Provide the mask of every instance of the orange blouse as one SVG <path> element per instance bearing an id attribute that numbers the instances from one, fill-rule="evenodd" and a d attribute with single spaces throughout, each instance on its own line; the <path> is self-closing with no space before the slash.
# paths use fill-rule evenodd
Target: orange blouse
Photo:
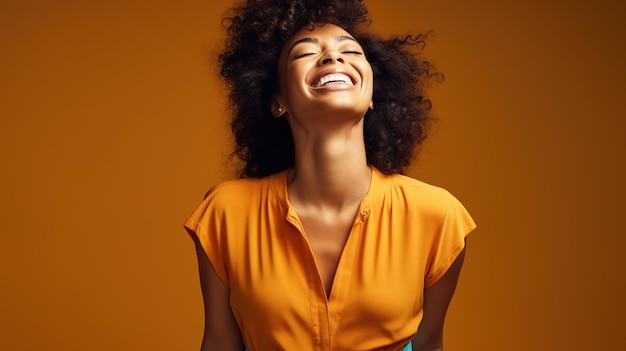
<path id="1" fill-rule="evenodd" d="M 185 224 L 190 234 L 197 236 L 219 277 L 230 289 L 230 304 L 249 351 L 262 350 L 339 351 L 352 350 L 400 350 L 414 337 L 422 317 L 423 291 L 441 278 L 464 247 L 464 237 L 476 226 L 463 206 L 445 190 L 402 175 L 386 175 L 374 168 L 370 188 L 361 204 L 340 259 L 328 299 L 313 255 L 297 215 L 288 201 L 286 171 L 262 179 L 242 179 L 225 182 L 214 187 Z"/>

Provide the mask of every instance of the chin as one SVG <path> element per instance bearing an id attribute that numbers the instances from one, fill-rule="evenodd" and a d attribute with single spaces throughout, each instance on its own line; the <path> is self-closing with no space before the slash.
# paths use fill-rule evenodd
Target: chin
<path id="1" fill-rule="evenodd" d="M 363 118 L 368 110 L 368 106 L 363 107 L 352 104 L 332 104 L 318 107 L 311 110 L 317 115 L 322 115 L 328 118 L 330 117 L 334 120 L 345 118 L 351 120 L 355 118 Z"/>

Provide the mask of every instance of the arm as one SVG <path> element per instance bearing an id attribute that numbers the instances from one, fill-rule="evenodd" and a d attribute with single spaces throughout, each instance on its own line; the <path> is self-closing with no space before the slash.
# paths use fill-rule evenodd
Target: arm
<path id="1" fill-rule="evenodd" d="M 454 293 L 461 270 L 465 254 L 465 248 L 457 257 L 443 277 L 432 286 L 424 291 L 423 317 L 417 333 L 412 342 L 414 351 L 443 351 L 443 332 L 445 316 L 450 302 Z"/>
<path id="2" fill-rule="evenodd" d="M 205 324 L 204 337 L 202 342 L 201 351 L 239 351 L 244 350 L 243 339 L 240 331 L 230 307 L 229 288 L 220 280 L 202 247 L 195 236 L 194 238 L 198 259 L 200 280 L 204 302 L 205 312 Z"/>

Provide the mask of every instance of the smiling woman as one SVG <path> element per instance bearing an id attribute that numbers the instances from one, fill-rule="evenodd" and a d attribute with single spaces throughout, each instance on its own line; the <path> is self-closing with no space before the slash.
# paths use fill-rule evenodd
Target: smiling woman
<path id="1" fill-rule="evenodd" d="M 364 32 L 362 26 L 368 23 L 367 12 L 361 1 L 273 1 L 249 1 L 232 9 L 225 48 L 220 57 L 221 72 L 229 87 L 233 112 L 232 127 L 236 144 L 234 153 L 242 163 L 239 178 L 213 187 L 184 225 L 196 244 L 205 308 L 205 335 L 201 350 L 374 350 L 441 350 L 444 319 L 460 273 L 465 250 L 465 236 L 476 226 L 464 207 L 445 190 L 402 175 L 424 138 L 431 104 L 422 90 L 433 74 L 427 62 L 418 60 L 413 50 L 422 46 L 422 36 L 385 40 Z"/>
<path id="2" fill-rule="evenodd" d="M 301 128 L 309 130 L 314 126 L 321 132 L 333 133 L 339 131 L 346 118 L 353 119 L 354 124 L 346 124 L 359 131 L 363 131 L 362 120 L 368 108 L 372 106 L 373 75 L 371 67 L 357 41 L 341 27 L 331 24 L 317 24 L 301 29 L 285 44 L 278 63 L 279 88 L 275 96 L 275 103 L 283 109 L 279 116 L 285 115 L 289 122 L 293 135 L 304 133 Z M 364 139 L 362 135 L 357 137 L 362 144 Z M 294 141 L 297 142 L 303 138 L 294 137 Z M 309 119 L 308 123 L 302 124 L 303 119 Z"/>

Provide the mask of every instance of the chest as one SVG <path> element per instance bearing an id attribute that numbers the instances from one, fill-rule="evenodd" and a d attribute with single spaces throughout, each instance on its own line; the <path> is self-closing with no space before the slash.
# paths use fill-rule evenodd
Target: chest
<path id="1" fill-rule="evenodd" d="M 230 256 L 236 264 L 231 273 L 231 303 L 243 330 L 251 334 L 245 339 L 267 338 L 267 331 L 271 330 L 282 336 L 281 345 L 293 341 L 293 349 L 301 349 L 302 340 L 317 340 L 324 350 L 336 349 L 327 346 L 333 341 L 349 343 L 351 347 L 337 349 L 350 349 L 366 335 L 375 335 L 383 330 L 383 335 L 402 334 L 394 338 L 401 340 L 415 332 L 419 323 L 422 286 L 425 256 L 416 253 L 400 221 L 369 221 L 368 217 L 359 214 L 335 223 L 308 221 L 306 217 L 293 216 L 284 222 L 274 222 L 258 232 L 246 230 L 244 245 Z M 397 330 L 398 321 L 408 330 Z M 355 331 L 354 339 L 347 336 L 351 331 Z M 280 349 L 270 346 L 260 349 Z M 363 344 L 363 349 L 372 348 Z"/>
<path id="2" fill-rule="evenodd" d="M 317 270 L 324 287 L 327 298 L 330 298 L 331 291 L 338 266 L 348 238 L 354 226 L 354 215 L 350 216 L 347 215 L 330 218 L 321 218 L 314 216 L 305 216 L 300 216 L 300 221 L 303 228 L 303 235 L 307 241 L 316 265 Z"/>

